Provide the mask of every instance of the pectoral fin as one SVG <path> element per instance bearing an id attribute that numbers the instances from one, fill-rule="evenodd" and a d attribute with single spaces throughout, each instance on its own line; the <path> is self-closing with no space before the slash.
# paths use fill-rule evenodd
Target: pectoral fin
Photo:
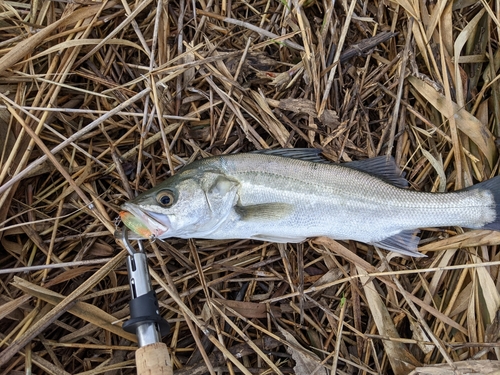
<path id="1" fill-rule="evenodd" d="M 268 221 L 280 220 L 285 218 L 290 215 L 293 211 L 293 205 L 285 203 L 267 203 L 263 204 L 249 205 L 245 206 L 239 205 L 235 206 L 235 212 L 239 215 L 241 220 L 246 221 L 261 221 L 264 223 Z"/>
<path id="2" fill-rule="evenodd" d="M 380 241 L 372 244 L 387 250 L 396 252 L 404 255 L 408 255 L 414 257 L 423 257 L 426 255 L 419 253 L 417 249 L 420 238 L 416 235 L 418 231 L 412 230 L 406 230 Z"/>

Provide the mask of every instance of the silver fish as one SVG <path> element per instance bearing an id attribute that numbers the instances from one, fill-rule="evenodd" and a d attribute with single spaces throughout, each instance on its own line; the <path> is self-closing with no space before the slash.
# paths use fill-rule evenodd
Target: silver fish
<path id="1" fill-rule="evenodd" d="M 196 161 L 184 167 L 182 171 L 122 206 L 121 218 L 124 224 L 137 234 L 137 238 L 148 238 L 252 239 L 283 243 L 298 243 L 309 237 L 324 236 L 339 240 L 356 240 L 407 255 L 419 256 L 417 228 L 449 226 L 500 230 L 500 176 L 459 191 L 447 193 L 431 193 L 411 191 L 393 160 L 382 157 L 340 164 L 325 163 L 316 149 L 286 149 L 210 157 Z"/>

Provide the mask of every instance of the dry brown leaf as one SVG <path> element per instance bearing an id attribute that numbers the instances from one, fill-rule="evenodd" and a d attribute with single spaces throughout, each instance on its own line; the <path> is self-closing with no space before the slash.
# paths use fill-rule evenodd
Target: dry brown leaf
<path id="1" fill-rule="evenodd" d="M 285 147 L 290 135 L 288 131 L 284 126 L 275 116 L 265 99 L 260 93 L 250 90 L 249 93 L 256 103 L 260 112 L 260 114 L 263 118 L 264 121 L 261 122 L 261 126 L 272 135 L 276 138 L 282 147 Z"/>
<path id="2" fill-rule="evenodd" d="M 327 375 L 326 369 L 321 365 L 321 361 L 317 355 L 309 350 L 301 346 L 299 342 L 289 332 L 282 328 L 278 326 L 281 333 L 289 343 L 293 345 L 286 345 L 287 352 L 291 355 L 295 362 L 294 370 L 295 374 L 304 374 Z"/>
<path id="3" fill-rule="evenodd" d="M 408 77 L 409 81 L 416 90 L 446 118 L 454 116 L 458 128 L 472 140 L 478 147 L 478 148 L 486 157 L 491 166 L 493 166 L 497 152 L 493 136 L 489 130 L 475 117 L 463 108 L 454 103 L 452 108 L 448 108 L 446 98 L 432 87 L 423 81 L 414 77 Z"/>
<path id="4" fill-rule="evenodd" d="M 3 303 L 0 307 L 0 320 L 4 318 L 10 314 L 15 310 L 25 303 L 29 301 L 31 297 L 30 295 L 24 295 L 22 296 L 17 298 L 13 300 Z"/>
<path id="5" fill-rule="evenodd" d="M 460 54 L 463 47 L 470 38 L 475 29 L 482 17 L 486 11 L 485 9 L 481 9 L 476 15 L 463 29 L 457 37 L 454 44 L 454 56 L 455 78 L 455 86 L 456 90 L 457 104 L 459 108 L 465 106 L 465 98 L 466 94 L 463 90 L 463 84 L 460 72 L 459 61 Z"/>
<path id="6" fill-rule="evenodd" d="M 281 315 L 280 307 L 274 306 L 269 306 L 269 311 L 267 305 L 262 303 L 247 302 L 241 301 L 226 300 L 217 298 L 212 298 L 213 302 L 214 301 L 220 302 L 221 306 L 225 306 L 229 307 L 242 316 L 249 319 L 256 318 L 266 318 L 269 316 L 269 312 L 273 316 L 277 317 Z M 226 311 L 227 316 L 233 316 L 230 311 Z"/>
<path id="7" fill-rule="evenodd" d="M 53 278 L 49 281 L 46 286 L 48 287 L 62 283 L 80 277 L 86 273 L 95 271 L 96 267 L 90 266 L 80 266 L 82 267 L 75 268 L 71 268 L 61 273 Z"/>
<path id="8" fill-rule="evenodd" d="M 55 52 L 65 51 L 66 50 L 73 47 L 83 46 L 96 45 L 104 41 L 100 39 L 77 39 L 75 40 L 69 40 L 65 42 L 60 43 L 41 52 L 27 59 L 22 61 L 25 62 L 38 59 L 44 56 L 52 54 Z M 128 40 L 122 39 L 113 39 L 105 41 L 105 44 L 125 46 L 131 47 L 140 51 L 145 52 L 141 46 Z"/>
<path id="9" fill-rule="evenodd" d="M 466 310 L 470 300 L 472 297 L 472 282 L 469 282 L 461 291 L 454 304 L 449 314 L 450 317 L 454 317 L 456 315 L 465 311 Z"/>
<path id="10" fill-rule="evenodd" d="M 437 160 L 431 153 L 424 149 L 421 149 L 421 152 L 430 163 L 433 167 L 437 173 L 439 177 L 439 185 L 438 192 L 445 192 L 446 190 L 446 175 L 444 171 L 443 163 L 441 159 Z"/>
<path id="11" fill-rule="evenodd" d="M 23 247 L 22 245 L 16 242 L 10 241 L 4 236 L 3 237 L 1 232 L 0 234 L 0 244 L 8 251 L 19 255 L 22 253 Z"/>
<path id="12" fill-rule="evenodd" d="M 15 139 L 13 132 L 12 134 L 12 129 L 9 129 L 9 125 L 11 122 L 11 117 L 7 109 L 0 109 L 0 168 L 4 161 L 4 160 L 8 155 L 10 150 L 14 149 Z M 12 95 L 15 90 L 15 85 L 1 85 L 0 90 L 4 95 L 8 94 L 12 99 Z"/>
<path id="13" fill-rule="evenodd" d="M 288 98 L 277 101 L 277 106 L 281 109 L 289 111 L 296 113 L 304 113 L 317 118 L 317 113 L 316 106 L 314 102 L 310 100 Z"/>
<path id="14" fill-rule="evenodd" d="M 424 344 L 431 341 L 422 326 L 416 321 L 412 318 L 408 316 L 410 324 L 410 328 L 413 333 L 413 337 L 417 342 L 418 347 L 422 350 L 423 353 L 427 354 L 433 351 L 435 346 L 431 343 L 432 344 Z"/>
<path id="15" fill-rule="evenodd" d="M 482 294 L 484 298 L 484 304 L 481 304 L 481 309 L 486 308 L 486 314 L 489 319 L 488 323 L 492 323 L 495 318 L 496 314 L 500 307 L 500 295 L 494 282 L 491 276 L 486 267 L 478 267 L 473 270 L 476 272 L 478 285 L 481 289 Z M 474 263 L 481 263 L 484 261 L 477 256 L 472 254 L 470 255 Z"/>
<path id="16" fill-rule="evenodd" d="M 407 0 L 392 0 L 399 5 L 404 8 L 409 15 L 417 20 L 421 19 L 420 18 L 420 13 L 418 7 L 418 3 L 411 3 Z M 417 7 L 417 9 L 414 8 Z"/>

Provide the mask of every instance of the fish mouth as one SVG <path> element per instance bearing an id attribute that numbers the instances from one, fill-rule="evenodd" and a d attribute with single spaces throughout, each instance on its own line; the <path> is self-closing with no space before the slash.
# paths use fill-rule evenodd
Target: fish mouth
<path id="1" fill-rule="evenodd" d="M 170 221 L 166 215 L 146 210 L 129 203 L 125 203 L 121 208 L 125 211 L 120 212 L 120 216 L 124 224 L 135 233 L 145 238 L 151 239 L 160 238 L 171 228 Z"/>

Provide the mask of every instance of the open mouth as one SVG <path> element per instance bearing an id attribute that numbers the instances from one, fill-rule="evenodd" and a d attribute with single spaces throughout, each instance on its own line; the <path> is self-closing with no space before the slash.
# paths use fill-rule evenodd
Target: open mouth
<path id="1" fill-rule="evenodd" d="M 141 209 L 131 204 L 126 203 L 121 207 L 125 210 L 120 212 L 120 217 L 125 225 L 134 232 L 142 237 L 151 239 L 152 238 L 160 237 L 169 230 L 169 222 L 168 218 L 164 215 Z M 165 223 L 166 220 L 168 223 Z"/>

